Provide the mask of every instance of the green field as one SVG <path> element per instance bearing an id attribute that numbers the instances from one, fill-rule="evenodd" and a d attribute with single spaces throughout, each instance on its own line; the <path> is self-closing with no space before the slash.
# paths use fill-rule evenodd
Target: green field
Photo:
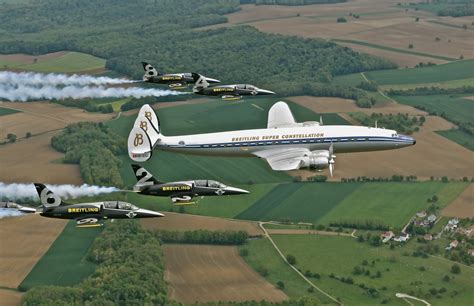
<path id="1" fill-rule="evenodd" d="M 285 173 L 271 170 L 266 161 L 257 158 L 219 157 L 210 157 L 179 154 L 161 151 L 155 151 L 153 157 L 143 165 L 159 179 L 167 181 L 172 180 L 197 179 L 214 179 L 227 184 L 243 184 L 266 183 L 290 181 L 292 179 Z M 266 128 L 268 110 L 276 100 L 272 99 L 253 99 L 228 103 L 224 101 L 214 100 L 208 103 L 173 107 L 158 110 L 162 132 L 166 135 L 178 135 L 257 128 Z M 123 116 L 119 119 L 107 123 L 115 132 L 127 138 L 136 116 Z M 319 116 L 305 108 L 293 103 L 289 103 L 295 117 L 298 121 L 318 120 Z M 131 187 L 136 181 L 130 166 L 130 160 L 128 156 L 122 156 L 123 164 L 121 171 L 122 176 L 126 184 Z M 323 119 L 326 124 L 349 124 L 336 114 L 324 114 Z"/>
<path id="2" fill-rule="evenodd" d="M 420 182 L 416 183 L 366 183 L 343 199 L 335 208 L 330 211 L 319 221 L 324 224 L 341 221 L 357 221 L 362 222 L 366 220 L 375 221 L 393 227 L 399 228 L 403 227 L 416 212 L 425 208 L 429 205 L 426 200 L 436 194 L 439 198 L 441 193 L 445 197 L 438 202 L 442 205 L 448 205 L 459 194 L 464 190 L 467 184 L 461 183 Z"/>
<path id="3" fill-rule="evenodd" d="M 322 301 L 328 303 L 328 298 L 317 293 L 310 293 L 306 290 L 311 286 L 307 283 L 283 261 L 268 239 L 265 239 L 261 239 L 251 240 L 239 248 L 248 250 L 248 256 L 242 257 L 254 270 L 259 271 L 265 270 L 269 273 L 265 277 L 268 281 L 275 285 L 276 285 L 278 281 L 283 281 L 285 286 L 284 291 L 289 297 L 311 296 Z"/>
<path id="4" fill-rule="evenodd" d="M 25 64 L 20 62 L 6 61 L 4 60 L 0 61 L 0 66 L 3 67 L 12 68 L 29 71 L 43 72 L 69 73 L 86 71 L 94 69 L 105 68 L 105 60 L 88 54 L 77 52 L 67 52 L 67 53 L 58 57 L 52 58 L 42 61 L 38 61 L 37 63 Z"/>
<path id="5" fill-rule="evenodd" d="M 315 223 L 338 205 L 342 200 L 362 185 L 355 183 L 319 183 L 303 182 L 301 183 L 280 184 L 250 207 L 236 217 L 240 219 L 257 220 L 289 221 L 296 222 L 301 221 Z"/>
<path id="6" fill-rule="evenodd" d="M 416 107 L 421 106 L 430 112 L 435 112 L 439 114 L 444 113 L 447 119 L 451 121 L 455 121 L 467 123 L 473 122 L 474 104 L 472 100 L 466 99 L 462 96 L 448 95 L 421 95 L 417 96 L 392 96 L 396 101 L 400 103 Z"/>
<path id="7" fill-rule="evenodd" d="M 354 44 L 371 47 L 372 48 L 385 50 L 399 53 L 415 55 L 433 58 L 434 59 L 439 59 L 449 61 L 457 60 L 453 58 L 442 56 L 431 54 L 404 49 L 395 48 L 382 45 L 381 45 L 370 43 L 364 41 L 345 39 L 331 39 L 331 41 L 337 42 Z"/>
<path id="8" fill-rule="evenodd" d="M 337 236 L 305 235 L 272 235 L 274 240 L 285 255 L 292 254 L 296 259 L 296 267 L 303 271 L 309 270 L 313 273 L 318 273 L 322 276 L 320 280 L 314 280 L 316 284 L 333 295 L 339 297 L 345 305 L 381 305 L 384 300 L 389 304 L 405 305 L 405 301 L 397 299 L 394 295 L 398 292 L 409 294 L 426 299 L 435 305 L 470 305 L 474 298 L 472 283 L 474 276 L 474 270 L 462 266 L 461 273 L 456 275 L 454 280 L 447 282 L 441 281 L 444 275 L 454 276 L 450 271 L 452 262 L 431 257 L 426 258 L 407 256 L 402 255 L 405 250 L 412 249 L 408 246 L 417 242 L 411 241 L 404 247 L 398 247 L 392 251 L 387 245 L 379 247 L 373 247 L 366 243 L 359 243 L 353 238 Z M 379 297 L 373 298 L 368 295 L 365 289 L 359 288 L 360 283 L 376 289 L 379 293 Z M 361 275 L 353 275 L 352 272 L 355 266 L 363 267 L 370 272 L 371 276 Z M 352 277 L 354 284 L 348 284 L 329 277 L 330 273 L 339 278 L 344 277 Z M 429 292 L 431 288 L 446 289 L 446 293 L 437 293 L 440 297 L 431 296 Z M 373 277 L 378 270 L 382 273 L 380 278 Z M 257 254 L 263 258 L 259 260 L 267 260 L 268 256 Z M 365 266 L 361 265 L 364 260 L 369 263 Z M 424 272 L 419 270 L 421 266 L 425 268 Z"/>
<path id="9" fill-rule="evenodd" d="M 453 129 L 451 130 L 441 131 L 437 131 L 437 133 L 459 144 L 472 151 L 474 151 L 474 137 L 470 134 L 462 130 L 458 129 Z"/>
<path id="10" fill-rule="evenodd" d="M 93 273 L 95 269 L 95 264 L 87 261 L 85 257 L 93 241 L 102 230 L 102 228 L 89 228 L 77 229 L 75 221 L 70 221 L 60 235 L 54 242 L 46 253 L 37 263 L 32 270 L 19 286 L 20 290 L 25 291 L 35 286 L 44 285 L 72 286 L 78 284 L 85 278 Z"/>
<path id="11" fill-rule="evenodd" d="M 375 81 L 380 85 L 397 84 L 436 83 L 464 79 L 469 79 L 474 78 L 474 60 L 461 60 L 450 63 L 420 68 L 411 68 L 391 70 L 385 70 L 366 72 L 364 73 L 368 79 Z"/>
<path id="12" fill-rule="evenodd" d="M 474 86 L 474 78 L 468 78 L 466 79 L 460 79 L 442 82 L 428 83 L 401 84 L 396 84 L 382 85 L 380 89 L 387 90 L 391 89 L 396 90 L 406 90 L 418 88 L 423 87 L 435 87 L 448 89 L 451 88 L 457 88 L 465 86 Z"/>
<path id="13" fill-rule="evenodd" d="M 7 108 L 0 107 L 0 116 L 3 116 L 16 113 L 21 112 L 19 111 Z"/>

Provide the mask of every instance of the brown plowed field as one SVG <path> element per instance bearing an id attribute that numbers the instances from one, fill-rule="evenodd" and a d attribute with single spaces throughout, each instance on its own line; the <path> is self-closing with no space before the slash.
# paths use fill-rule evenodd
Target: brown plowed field
<path id="1" fill-rule="evenodd" d="M 17 306 L 21 305 L 22 293 L 10 290 L 2 289 L 0 289 L 0 305 L 3 306 Z"/>
<path id="2" fill-rule="evenodd" d="M 470 184 L 452 203 L 443 209 L 442 215 L 451 217 L 466 218 L 474 218 L 474 184 Z"/>
<path id="3" fill-rule="evenodd" d="M 57 237 L 62 231 L 68 221 L 45 218 L 38 215 L 25 215 L 27 216 L 4 218 L 0 220 L 0 287 L 17 288 L 19 285 L 32 269 L 37 262 L 46 252 Z"/>
<path id="4" fill-rule="evenodd" d="M 3 108 L 9 108 L 21 111 L 20 113 L 16 113 L 2 117 L 0 124 L 0 139 L 5 139 L 8 133 L 16 134 L 18 138 L 25 137 L 27 132 L 31 132 L 33 135 L 63 128 L 71 123 L 83 121 L 104 121 L 112 118 L 113 114 L 103 114 L 87 112 L 81 109 L 61 106 L 57 104 L 44 102 L 4 102 L 0 104 Z"/>
<path id="5" fill-rule="evenodd" d="M 253 300 L 258 301 L 263 300 L 276 302 L 288 299 L 284 293 L 276 288 L 248 266 L 240 256 L 236 247 L 232 246 L 186 245 L 164 245 L 164 250 L 166 266 L 165 279 L 169 284 L 169 295 L 171 299 L 184 303 L 220 301 L 246 301 Z"/>
<path id="6" fill-rule="evenodd" d="M 184 231 L 201 229 L 212 230 L 218 230 L 245 231 L 250 235 L 263 235 L 263 233 L 256 222 L 236 220 L 212 217 L 195 215 L 166 212 L 164 218 L 147 218 L 140 220 L 143 226 L 148 229 L 175 230 Z"/>

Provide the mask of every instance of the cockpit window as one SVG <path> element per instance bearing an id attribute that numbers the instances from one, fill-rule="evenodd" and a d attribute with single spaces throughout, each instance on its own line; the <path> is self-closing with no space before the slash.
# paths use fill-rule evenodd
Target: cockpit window
<path id="1" fill-rule="evenodd" d="M 183 75 L 186 77 L 192 77 L 192 74 L 190 73 L 184 73 Z"/>
<path id="2" fill-rule="evenodd" d="M 240 89 L 245 89 L 245 85 L 241 84 L 235 86 L 237 87 L 235 88 Z"/>
<path id="3" fill-rule="evenodd" d="M 251 90 L 255 90 L 256 88 L 254 86 L 250 85 L 246 85 L 246 89 Z"/>
<path id="4" fill-rule="evenodd" d="M 132 210 L 136 210 L 139 208 L 127 202 L 119 201 L 107 201 L 103 203 L 105 208 L 115 209 Z"/>
<path id="5" fill-rule="evenodd" d="M 196 186 L 200 186 L 205 187 L 207 186 L 207 181 L 205 180 L 196 180 L 195 183 Z"/>
<path id="6" fill-rule="evenodd" d="M 208 180 L 208 187 L 219 188 L 224 188 L 227 187 L 223 184 L 219 182 L 212 180 Z"/>

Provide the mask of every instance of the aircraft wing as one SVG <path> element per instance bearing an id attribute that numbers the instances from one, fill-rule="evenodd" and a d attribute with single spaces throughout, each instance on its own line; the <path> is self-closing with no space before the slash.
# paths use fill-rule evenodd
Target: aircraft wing
<path id="1" fill-rule="evenodd" d="M 268 128 L 289 127 L 297 124 L 289 107 L 285 102 L 280 101 L 276 103 L 269 109 L 267 127 Z"/>
<path id="2" fill-rule="evenodd" d="M 292 148 L 288 149 L 272 149 L 255 152 L 253 154 L 261 158 L 265 159 L 273 170 L 278 171 L 282 171 L 297 170 L 301 167 L 302 163 L 304 157 L 311 154 L 310 150 L 303 148 Z"/>

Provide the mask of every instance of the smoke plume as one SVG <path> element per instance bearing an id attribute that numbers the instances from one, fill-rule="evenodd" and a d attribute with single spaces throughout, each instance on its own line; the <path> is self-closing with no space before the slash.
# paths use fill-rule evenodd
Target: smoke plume
<path id="1" fill-rule="evenodd" d="M 95 196 L 101 194 L 119 191 L 119 189 L 114 187 L 108 187 L 92 186 L 85 184 L 81 186 L 69 185 L 46 185 L 48 188 L 63 199 L 68 199 L 86 196 Z M 20 200 L 38 200 L 39 198 L 35 188 L 33 184 L 16 183 L 8 184 L 0 182 L 0 199 L 7 199 L 11 201 Z"/>
<path id="2" fill-rule="evenodd" d="M 141 98 L 149 96 L 156 96 L 154 97 L 164 96 L 186 94 L 184 93 L 170 90 L 154 89 L 149 89 L 134 87 L 123 88 L 119 87 L 85 86 L 70 85 L 62 87 L 52 86 L 53 85 L 36 86 L 21 84 L 6 84 L 0 83 L 0 99 L 12 101 L 45 100 L 43 99 L 62 99 L 71 98 L 75 99 L 90 98 L 102 98 L 111 97 L 115 98 L 128 97 Z"/>
<path id="3" fill-rule="evenodd" d="M 4 208 L 0 208 L 0 219 L 8 217 L 15 217 L 25 215 L 25 213 L 23 213 L 15 209 Z"/>
<path id="4" fill-rule="evenodd" d="M 98 77 L 87 75 L 73 75 L 49 73 L 48 74 L 31 72 L 16 72 L 2 71 L 0 74 L 0 84 L 21 85 L 19 84 L 28 85 L 51 85 L 55 86 L 60 85 L 82 85 L 80 86 L 90 85 L 124 84 L 140 82 L 121 78 Z"/>

